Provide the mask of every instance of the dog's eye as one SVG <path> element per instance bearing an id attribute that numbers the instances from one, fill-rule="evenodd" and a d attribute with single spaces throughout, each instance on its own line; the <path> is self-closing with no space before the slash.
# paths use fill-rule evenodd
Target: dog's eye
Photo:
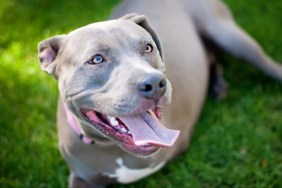
<path id="1" fill-rule="evenodd" d="M 104 62 L 106 60 L 100 55 L 96 55 L 87 63 L 92 64 L 99 64 Z"/>
<path id="2" fill-rule="evenodd" d="M 145 53 L 151 53 L 153 50 L 153 46 L 150 44 L 146 44 L 145 51 Z"/>

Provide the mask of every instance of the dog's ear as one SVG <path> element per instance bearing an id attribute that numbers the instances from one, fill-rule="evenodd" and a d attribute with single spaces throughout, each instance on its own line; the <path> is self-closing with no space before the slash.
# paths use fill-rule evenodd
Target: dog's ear
<path id="1" fill-rule="evenodd" d="M 59 51 L 60 50 L 65 38 L 65 35 L 57 35 L 59 36 L 55 36 L 42 41 L 38 44 L 38 56 L 41 67 L 42 70 L 52 75 L 56 78 L 57 78 L 56 70 L 57 62 L 56 62 Z"/>
<path id="2" fill-rule="evenodd" d="M 127 14 L 119 19 L 130 20 L 131 20 L 145 29 L 152 37 L 157 46 L 159 53 L 163 61 L 163 54 L 160 40 L 156 32 L 151 25 L 150 25 L 148 20 L 146 16 L 145 15 L 141 15 L 134 13 L 130 13 L 132 14 Z"/>

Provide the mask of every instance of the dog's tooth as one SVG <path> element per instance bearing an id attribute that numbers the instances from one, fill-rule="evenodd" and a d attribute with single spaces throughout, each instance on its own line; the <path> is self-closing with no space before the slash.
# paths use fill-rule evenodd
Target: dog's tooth
<path id="1" fill-rule="evenodd" d="M 147 109 L 147 113 L 151 115 L 155 113 L 151 110 L 153 109 L 149 109 L 148 111 Z"/>
<path id="2" fill-rule="evenodd" d="M 127 133 L 128 132 L 127 129 L 126 129 L 123 127 L 122 126 L 119 130 L 123 133 Z"/>
<path id="3" fill-rule="evenodd" d="M 115 126 L 119 124 L 115 117 L 112 117 L 108 116 L 108 117 L 110 121 L 111 125 Z"/>

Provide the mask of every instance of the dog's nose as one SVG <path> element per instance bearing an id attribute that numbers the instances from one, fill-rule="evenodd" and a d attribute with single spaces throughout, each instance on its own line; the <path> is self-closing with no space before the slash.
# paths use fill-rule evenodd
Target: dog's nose
<path id="1" fill-rule="evenodd" d="M 166 81 L 165 77 L 162 74 L 156 73 L 152 74 L 148 74 L 143 76 L 138 80 L 137 85 L 138 90 L 141 95 L 145 97 L 145 98 L 152 99 L 157 103 L 159 101 L 160 97 L 162 97 L 166 91 L 167 86 L 166 85 Z"/>

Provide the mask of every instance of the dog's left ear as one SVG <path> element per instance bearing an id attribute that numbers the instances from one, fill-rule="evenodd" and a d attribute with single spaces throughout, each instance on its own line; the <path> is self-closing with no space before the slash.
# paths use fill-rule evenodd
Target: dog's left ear
<path id="1" fill-rule="evenodd" d="M 127 14 L 119 19 L 130 20 L 131 20 L 142 27 L 143 28 L 151 35 L 153 39 L 156 44 L 160 55 L 163 61 L 164 59 L 161 44 L 160 40 L 157 34 L 151 25 L 150 25 L 148 20 L 146 16 L 145 15 L 141 15 L 134 13 L 130 13 L 132 14 Z"/>

